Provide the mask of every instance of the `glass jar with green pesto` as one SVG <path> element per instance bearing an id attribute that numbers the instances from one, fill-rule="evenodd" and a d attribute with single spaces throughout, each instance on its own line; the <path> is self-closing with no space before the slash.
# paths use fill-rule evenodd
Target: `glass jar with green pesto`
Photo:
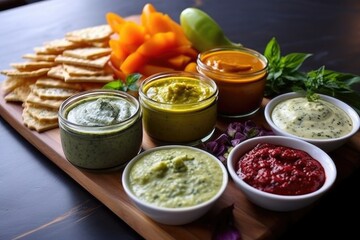
<path id="1" fill-rule="evenodd" d="M 214 131 L 217 118 L 217 106 L 218 90 L 214 80 L 196 73 L 178 71 L 161 73 L 150 76 L 141 83 L 139 91 L 139 100 L 142 107 L 144 128 L 146 132 L 151 138 L 164 143 L 180 143 L 190 145 L 210 137 Z"/>
<path id="2" fill-rule="evenodd" d="M 143 132 L 142 129 L 142 112 L 138 100 L 129 94 L 123 92 L 112 90 L 89 90 L 75 95 L 65 100 L 60 107 L 59 112 L 59 123 L 61 142 L 64 153 L 68 161 L 78 167 L 95 170 L 103 169 L 102 170 L 120 167 L 124 165 L 140 152 L 141 148 Z"/>

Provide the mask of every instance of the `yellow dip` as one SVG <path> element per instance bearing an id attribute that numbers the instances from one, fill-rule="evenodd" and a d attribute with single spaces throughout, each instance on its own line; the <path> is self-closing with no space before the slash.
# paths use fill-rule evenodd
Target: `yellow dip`
<path id="1" fill-rule="evenodd" d="M 173 74 L 163 76 L 151 77 L 142 83 L 139 94 L 143 112 L 143 121 L 145 130 L 150 137 L 163 142 L 178 143 L 187 143 L 197 141 L 207 136 L 213 132 L 216 123 L 217 115 L 217 86 L 212 80 L 194 73 L 171 73 Z"/>
<path id="2" fill-rule="evenodd" d="M 157 81 L 145 86 L 146 95 L 151 99 L 157 102 L 162 103 L 175 104 L 179 104 L 198 103 L 205 99 L 209 98 L 214 93 L 214 89 L 208 84 L 200 82 L 196 79 L 186 78 L 164 78 L 164 79 Z M 177 106 L 173 105 L 172 109 L 176 110 Z"/>
<path id="3" fill-rule="evenodd" d="M 299 97 L 297 98 L 289 99 L 280 103 L 273 109 L 271 117 L 275 125 L 289 133 L 300 137 L 314 139 L 320 139 L 337 138 L 348 134 L 352 129 L 352 121 L 348 115 L 343 110 L 331 103 L 320 99 L 314 102 L 310 102 L 304 97 Z"/>

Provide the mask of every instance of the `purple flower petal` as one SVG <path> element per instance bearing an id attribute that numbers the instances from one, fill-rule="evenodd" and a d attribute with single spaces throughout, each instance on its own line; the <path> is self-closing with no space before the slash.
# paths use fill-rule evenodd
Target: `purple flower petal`
<path id="1" fill-rule="evenodd" d="M 242 123 L 238 122 L 233 122 L 228 125 L 227 131 L 228 137 L 229 135 L 232 139 L 233 138 L 236 132 L 242 132 L 244 128 L 244 125 Z"/>
<path id="2" fill-rule="evenodd" d="M 234 220 L 233 212 L 234 204 L 233 204 L 228 207 L 223 208 L 216 218 L 217 220 L 215 223 L 215 228 L 212 236 L 212 240 L 242 240 L 239 230 L 235 227 Z"/>

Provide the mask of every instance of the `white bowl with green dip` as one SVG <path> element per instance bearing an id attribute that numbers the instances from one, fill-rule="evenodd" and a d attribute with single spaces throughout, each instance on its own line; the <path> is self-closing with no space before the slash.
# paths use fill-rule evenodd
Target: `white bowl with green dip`
<path id="1" fill-rule="evenodd" d="M 78 167 L 94 170 L 103 170 L 116 168 L 124 165 L 140 152 L 142 140 L 142 112 L 138 100 L 129 94 L 120 91 L 110 90 L 92 90 L 77 94 L 65 100 L 60 107 L 59 112 L 59 123 L 61 142 L 64 153 L 68 161 Z"/>
<path id="2" fill-rule="evenodd" d="M 192 222 L 204 215 L 215 203 L 222 195 L 226 188 L 228 181 L 228 174 L 226 168 L 216 157 L 205 151 L 194 147 L 178 145 L 168 145 L 166 146 L 156 147 L 141 153 L 131 160 L 125 168 L 122 177 L 122 184 L 126 193 L 136 206 L 148 216 L 157 222 L 169 225 L 180 225 Z"/>

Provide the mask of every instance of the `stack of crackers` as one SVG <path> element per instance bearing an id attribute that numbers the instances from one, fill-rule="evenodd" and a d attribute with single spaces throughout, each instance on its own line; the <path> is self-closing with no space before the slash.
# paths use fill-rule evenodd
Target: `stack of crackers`
<path id="1" fill-rule="evenodd" d="M 110 58 L 111 50 L 108 44 L 112 31 L 108 25 L 102 25 L 78 30 L 67 33 L 64 38 L 44 43 L 43 46 L 34 48 L 34 53 L 22 55 L 26 62 L 9 64 L 13 68 L 6 70 L 2 70 L 1 73 L 7 76 L 2 85 L 3 91 L 5 95 L 4 98 L 7 102 L 22 102 L 23 110 L 22 116 L 25 127 L 41 132 L 58 127 L 58 110 L 62 102 L 67 98 L 79 92 L 92 89 L 101 88 L 106 83 L 114 80 L 114 74 L 107 64 Z"/>

